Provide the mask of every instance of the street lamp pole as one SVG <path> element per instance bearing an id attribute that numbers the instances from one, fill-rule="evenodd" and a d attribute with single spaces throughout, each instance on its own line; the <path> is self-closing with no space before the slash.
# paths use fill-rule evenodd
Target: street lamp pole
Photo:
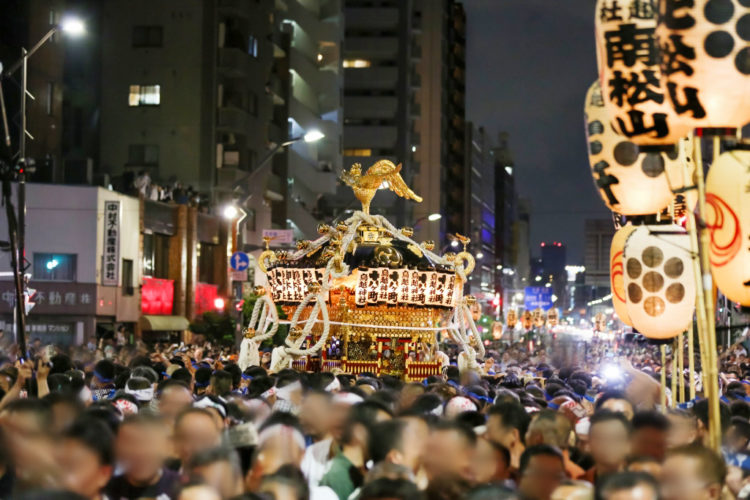
<path id="1" fill-rule="evenodd" d="M 26 181 L 26 142 L 27 130 L 26 99 L 28 94 L 28 59 L 32 56 L 49 40 L 59 31 L 66 31 L 74 35 L 80 35 L 84 30 L 84 24 L 76 19 L 71 18 L 54 26 L 29 50 L 21 48 L 21 58 L 0 75 L 0 78 L 7 78 L 14 74 L 17 70 L 21 69 L 20 124 L 17 180 L 18 184 L 18 209 L 17 224 L 10 223 L 11 214 L 9 213 L 9 232 L 16 232 L 15 237 L 11 235 L 11 241 L 15 240 L 16 246 L 10 250 L 15 257 L 13 264 L 16 288 L 16 317 L 17 339 L 23 357 L 27 356 L 25 338 L 26 309 L 25 300 L 26 284 L 24 276 L 26 264 L 25 251 Z M 10 190 L 4 186 L 2 190 L 10 195 Z M 10 199 L 5 201 L 10 207 Z M 17 227 L 11 228 L 11 224 Z"/>
<path id="2" fill-rule="evenodd" d="M 280 143 L 273 147 L 261 161 L 247 174 L 235 182 L 232 189 L 242 188 L 243 189 L 256 177 L 270 164 L 270 160 L 280 151 L 284 148 L 300 141 L 311 142 L 316 142 L 324 137 L 322 133 L 315 131 L 311 131 L 304 135 L 296 137 L 284 142 Z"/>

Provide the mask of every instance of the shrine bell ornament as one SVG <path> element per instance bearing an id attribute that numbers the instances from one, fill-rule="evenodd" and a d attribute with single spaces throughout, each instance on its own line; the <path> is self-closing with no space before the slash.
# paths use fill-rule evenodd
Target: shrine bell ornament
<path id="1" fill-rule="evenodd" d="M 682 163 L 679 151 L 676 147 L 668 151 L 657 151 L 641 152 L 638 146 L 626 138 L 618 134 L 611 126 L 611 120 L 603 101 L 600 84 L 597 80 L 590 88 L 586 96 L 585 107 L 585 124 L 590 166 L 595 185 L 603 201 L 610 210 L 626 216 L 654 214 L 659 212 L 669 205 L 674 197 L 672 190 L 682 186 L 681 179 Z M 669 172 L 669 180 L 665 173 Z"/>
<path id="2" fill-rule="evenodd" d="M 637 227 L 626 239 L 624 251 L 624 283 L 627 296 L 626 308 L 633 327 L 646 337 L 656 339 L 668 339 L 674 337 L 687 329 L 692 320 L 695 307 L 696 287 L 691 267 L 689 235 L 682 226 L 669 225 L 646 225 Z"/>
<path id="3" fill-rule="evenodd" d="M 750 238 L 750 193 L 747 188 L 750 184 L 750 151 L 736 151 L 724 152 L 714 163 L 708 174 L 706 184 L 706 199 L 707 213 L 705 219 L 711 235 L 710 250 L 709 254 L 712 274 L 719 290 L 732 301 L 750 307 Z"/>
<path id="4" fill-rule="evenodd" d="M 707 128 L 743 127 L 750 119 L 750 2 L 746 0 L 660 0 L 656 37 L 661 53 L 662 74 L 667 88 L 670 102 L 681 121 L 694 127 Z"/>
<path id="5" fill-rule="evenodd" d="M 624 282 L 624 263 L 623 258 L 625 243 L 628 237 L 637 227 L 631 225 L 627 225 L 622 227 L 615 233 L 611 243 L 610 256 L 610 282 L 612 294 L 612 303 L 616 314 L 623 323 L 629 326 L 633 326 L 627 311 L 627 297 Z"/>
<path id="6" fill-rule="evenodd" d="M 661 75 L 660 54 L 655 35 L 657 24 L 655 0 L 598 0 L 596 5 L 595 22 L 596 45 L 600 84 L 605 105 L 612 119 L 612 126 L 616 132 L 636 144 L 651 146 L 665 146 L 674 145 L 680 137 L 686 136 L 692 128 L 686 123 L 680 121 L 667 96 L 668 91 Z"/>

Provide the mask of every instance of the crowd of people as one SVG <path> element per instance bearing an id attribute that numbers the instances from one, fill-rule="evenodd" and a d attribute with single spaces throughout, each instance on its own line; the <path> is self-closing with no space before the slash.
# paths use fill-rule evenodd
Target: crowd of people
<path id="1" fill-rule="evenodd" d="M 440 375 L 409 383 L 391 376 L 303 373 L 287 369 L 271 374 L 266 365 L 239 369 L 233 351 L 206 346 L 120 345 L 115 340 L 92 347 L 57 348 L 35 344 L 26 358 L 16 360 L 6 352 L 0 358 L 0 499 L 99 499 L 216 500 L 234 499 L 315 500 L 549 499 L 668 500 L 750 498 L 750 413 L 747 353 L 735 348 L 722 358 L 722 423 L 724 439 L 721 455 L 707 447 L 708 403 L 701 399 L 661 409 L 656 348 L 592 346 L 575 363 L 522 344 L 489 351 L 480 371 L 459 372 L 454 360 Z"/>

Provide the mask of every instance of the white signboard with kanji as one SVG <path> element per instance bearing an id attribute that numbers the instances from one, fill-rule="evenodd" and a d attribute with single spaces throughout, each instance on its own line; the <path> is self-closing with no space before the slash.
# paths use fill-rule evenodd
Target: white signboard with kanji
<path id="1" fill-rule="evenodd" d="M 102 270 L 102 285 L 117 286 L 119 283 L 119 247 L 120 225 L 120 201 L 105 201 L 104 208 L 104 240 Z"/>

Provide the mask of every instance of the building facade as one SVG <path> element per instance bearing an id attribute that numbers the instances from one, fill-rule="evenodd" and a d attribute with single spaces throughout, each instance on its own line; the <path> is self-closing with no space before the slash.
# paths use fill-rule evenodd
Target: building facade
<path id="1" fill-rule="evenodd" d="M 338 1 L 306 2 L 295 0 L 168 0 L 157 2 L 114 0 L 104 4 L 102 16 L 102 46 L 101 167 L 121 190 L 132 189 L 133 185 L 158 185 L 160 194 L 144 193 L 151 199 L 163 200 L 162 193 L 185 192 L 205 208 L 218 213 L 226 203 L 240 204 L 247 214 L 239 231 L 245 244 L 259 246 L 263 229 L 295 228 L 299 237 L 314 235 L 317 192 L 335 192 L 336 172 L 340 170 L 341 144 L 341 77 L 339 51 L 341 39 L 341 8 Z M 286 150 L 281 146 L 315 129 L 326 136 L 315 144 L 298 141 Z"/>
<path id="2" fill-rule="evenodd" d="M 610 254 L 611 242 L 615 232 L 613 221 L 609 219 L 586 219 L 584 223 L 584 252 L 585 284 L 588 290 L 590 300 L 599 298 L 610 293 Z"/>
<path id="3" fill-rule="evenodd" d="M 502 262 L 495 253 L 496 205 L 494 179 L 496 167 L 493 148 L 489 136 L 482 127 L 477 128 L 469 121 L 466 128 L 467 146 L 466 157 L 468 162 L 467 167 L 470 177 L 466 194 L 470 217 L 468 227 L 470 228 L 471 248 L 477 259 L 476 269 L 470 277 L 469 288 L 470 293 L 482 298 L 485 302 L 493 300 L 495 293 L 501 293 L 501 279 Z"/>
<path id="4" fill-rule="evenodd" d="M 447 233 L 469 234 L 471 226 L 471 166 L 471 138 L 467 136 L 469 129 L 465 120 L 465 75 L 466 17 L 461 3 L 454 0 L 414 0 L 412 25 L 416 27 L 413 33 L 414 49 L 417 53 L 416 57 L 412 115 L 414 119 L 412 145 L 412 157 L 414 161 L 414 188 L 419 193 L 429 193 L 424 202 L 414 208 L 414 219 L 420 220 L 434 213 L 443 214 L 439 224 L 422 223 L 418 236 L 445 245 Z"/>
<path id="5" fill-rule="evenodd" d="M 42 184 L 27 184 L 27 227 L 34 229 L 26 231 L 26 255 L 30 265 L 29 288 L 34 291 L 31 301 L 35 303 L 27 318 L 28 338 L 69 345 L 82 343 L 104 331 L 112 331 L 117 323 L 136 323 L 140 315 L 141 254 L 139 233 L 140 221 L 139 199 L 97 187 Z M 13 279 L 4 275 L 0 280 L 0 315 L 6 331 L 15 331 L 13 312 L 15 300 Z M 11 270 L 9 253 L 3 251 L 0 255 L 0 269 Z M 7 221 L 3 216 L 0 220 L 0 234 L 8 234 Z"/>

